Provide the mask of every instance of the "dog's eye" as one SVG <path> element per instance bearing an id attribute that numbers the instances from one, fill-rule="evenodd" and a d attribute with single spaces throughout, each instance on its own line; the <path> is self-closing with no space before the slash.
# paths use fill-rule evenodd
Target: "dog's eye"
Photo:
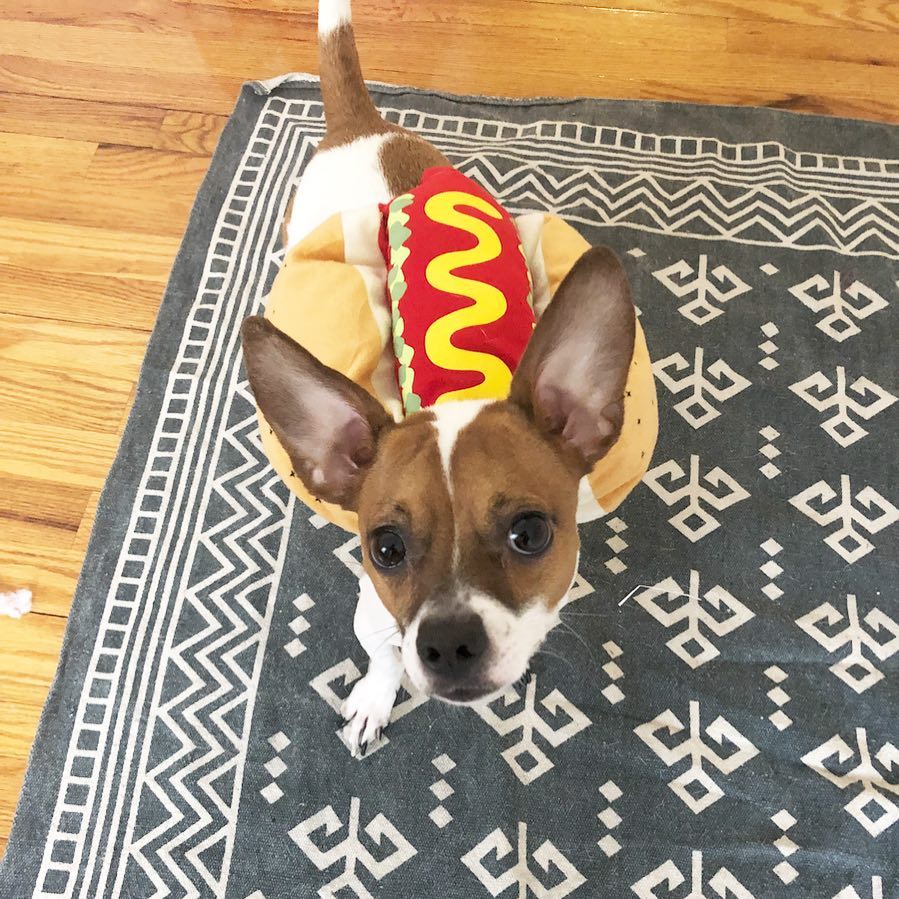
<path id="1" fill-rule="evenodd" d="M 370 555 L 374 564 L 379 568 L 387 570 L 396 568 L 403 563 L 406 553 L 406 548 L 403 540 L 398 532 L 388 527 L 382 527 L 372 533 L 369 540 Z"/>
<path id="2" fill-rule="evenodd" d="M 552 540 L 552 528 L 546 517 L 541 513 L 529 512 L 520 515 L 515 519 L 508 533 L 508 544 L 515 552 L 525 555 L 536 555 L 545 551 L 549 546 Z"/>

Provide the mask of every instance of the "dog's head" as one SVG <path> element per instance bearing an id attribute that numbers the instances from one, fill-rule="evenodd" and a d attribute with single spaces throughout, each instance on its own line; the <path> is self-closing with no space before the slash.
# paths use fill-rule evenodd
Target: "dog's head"
<path id="1" fill-rule="evenodd" d="M 297 474 L 313 495 L 357 512 L 366 570 L 403 633 L 403 662 L 416 687 L 450 701 L 470 703 L 518 681 L 552 625 L 575 576 L 579 547 L 576 519 L 580 479 L 606 454 L 619 435 L 623 418 L 623 395 L 634 346 L 635 314 L 623 268 L 610 251 L 588 250 L 566 277 L 536 328 L 505 400 L 448 402 L 420 412 L 395 425 L 377 400 L 339 373 L 328 368 L 262 318 L 249 318 L 242 333 L 249 380 L 262 412 L 287 451 Z"/>

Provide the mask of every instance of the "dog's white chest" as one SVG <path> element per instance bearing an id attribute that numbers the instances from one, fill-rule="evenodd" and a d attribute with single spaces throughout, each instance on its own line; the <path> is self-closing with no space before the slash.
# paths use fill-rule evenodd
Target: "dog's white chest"
<path id="1" fill-rule="evenodd" d="M 360 644 L 369 655 L 373 655 L 375 651 L 386 646 L 400 647 L 402 643 L 402 636 L 393 615 L 386 609 L 376 591 L 372 580 L 366 575 L 360 581 L 359 597 L 354 617 L 354 632 Z"/>

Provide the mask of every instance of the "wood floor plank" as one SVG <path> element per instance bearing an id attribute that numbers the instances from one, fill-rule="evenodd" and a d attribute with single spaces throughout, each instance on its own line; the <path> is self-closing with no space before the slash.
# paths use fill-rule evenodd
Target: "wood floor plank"
<path id="1" fill-rule="evenodd" d="M 77 530 L 73 545 L 73 550 L 82 554 L 86 552 L 93 528 L 96 516 L 101 490 L 95 490 L 90 493 L 87 504 Z M 124 420 L 121 425 L 124 427 Z"/>
<path id="2" fill-rule="evenodd" d="M 306 55 L 317 54 L 316 31 L 303 30 L 288 41 L 267 42 L 244 42 L 237 33 L 228 36 L 183 32 L 172 34 L 94 28 L 64 24 L 7 20 L 0 32 L 0 54 L 56 62 L 84 64 L 113 69 L 137 66 L 155 72 L 188 76 L 199 73 L 238 78 L 253 77 L 256 72 L 280 73 L 291 70 L 295 62 L 295 50 L 301 46 L 306 48 Z"/>
<path id="3" fill-rule="evenodd" d="M 561 11 L 583 12 L 606 11 L 633 14 L 687 15 L 698 18 L 716 18 L 757 22 L 778 22 L 827 27 L 851 27 L 880 32 L 896 32 L 899 28 L 899 12 L 893 0 L 746 0 L 692 0 L 688 5 L 681 0 L 522 0 L 518 5 L 528 15 L 527 28 L 539 24 L 550 24 Z M 364 24 L 369 16 L 387 21 L 395 21 L 416 7 L 426 16 L 456 15 L 455 4 L 414 0 L 353 0 L 354 23 Z M 264 8 L 287 17 L 295 16 L 299 24 L 305 25 L 307 20 L 314 16 L 315 0 L 265 0 Z M 241 14 L 259 11 L 260 5 L 254 0 L 174 0 L 178 4 L 195 10 L 199 6 L 231 10 Z M 492 0 L 479 3 L 474 16 L 481 16 L 491 25 L 503 20 L 504 8 Z M 27 4 L 35 2 L 52 6 L 52 0 L 22 0 Z M 498 12 L 491 16 L 491 11 L 498 7 Z M 545 9 L 528 9 L 531 5 Z"/>
<path id="4" fill-rule="evenodd" d="M 38 97 L 31 94 L 8 94 L 0 94 L 0 129 L 11 134 L 34 135 L 98 143 L 111 143 L 124 146 L 155 147 L 168 110 L 154 107 L 147 107 L 50 96 Z"/>
<path id="5" fill-rule="evenodd" d="M 40 482 L 24 477 L 0 477 L 0 495 L 4 496 L 0 510 L 0 517 L 11 522 L 31 523 L 63 529 L 73 534 L 77 533 L 91 497 L 91 490 L 65 485 L 56 485 L 52 491 Z M 14 585 L 6 584 L 3 589 L 14 589 Z"/>
<path id="6" fill-rule="evenodd" d="M 176 238 L 183 232 L 194 196 L 208 165 L 207 157 L 153 149 L 104 145 L 93 149 L 87 166 L 74 173 L 65 161 L 43 163 L 39 169 L 30 166 L 7 172 L 0 198 L 0 215 L 56 221 L 89 227 L 120 227 L 135 234 L 161 234 Z M 55 140 L 34 137 L 34 142 Z M 59 190 L 59 184 L 66 184 L 66 190 Z"/>
<path id="7" fill-rule="evenodd" d="M 560 76 L 557 48 L 536 43 L 529 53 L 526 73 L 511 68 L 497 72 L 494 55 L 484 56 L 481 38 L 459 26 L 449 25 L 434 29 L 428 36 L 431 46 L 442 32 L 452 52 L 438 53 L 421 51 L 409 54 L 404 62 L 412 75 L 431 71 L 451 78 L 450 72 L 463 72 L 468 77 L 501 79 L 512 87 L 537 86 L 537 78 L 559 80 L 566 89 L 578 87 L 584 92 L 595 86 L 600 96 L 606 83 L 651 81 L 668 89 L 675 85 L 699 84 L 713 88 L 728 87 L 736 94 L 750 85 L 755 89 L 782 93 L 786 81 L 796 91 L 811 93 L 821 90 L 821 78 L 827 79 L 828 92 L 835 97 L 866 97 L 876 87 L 882 87 L 885 94 L 890 86 L 889 73 L 878 74 L 876 68 L 860 64 L 792 59 L 771 59 L 743 54 L 676 54 L 649 48 L 641 51 L 640 64 L 635 66 L 634 48 L 609 45 L 600 53 L 595 52 L 599 35 L 587 30 L 572 38 L 572 51 L 581 61 L 581 66 Z M 396 57 L 388 50 L 388 27 L 376 25 L 360 42 L 360 52 L 374 68 L 396 67 Z M 495 57 L 506 58 L 519 48 L 520 30 L 500 28 L 491 33 Z"/>
<path id="8" fill-rule="evenodd" d="M 147 333 L 98 325 L 76 325 L 70 322 L 57 322 L 14 315 L 0 315 L 0 428 L 33 427 L 41 429 L 50 421 L 57 431 L 80 435 L 71 447 L 59 446 L 62 464 L 69 457 L 78 455 L 80 440 L 117 440 L 120 424 L 138 376 L 146 347 Z M 5 452 L 13 459 L 27 449 L 20 445 Z M 95 477 L 104 477 L 102 468 L 94 472 Z M 19 468 L 18 475 L 28 473 Z"/>
<path id="9" fill-rule="evenodd" d="M 35 478 L 51 484 L 72 485 L 96 489 L 102 485 L 118 444 L 118 434 L 104 434 L 50 424 L 18 423 L 0 418 L 0 442 L 5 448 L 0 458 L 0 475 Z"/>
<path id="10" fill-rule="evenodd" d="M 56 22 L 27 21 L 7 19 L 0 33 L 0 53 L 50 61 L 63 61 L 98 65 L 102 62 L 110 67 L 138 65 L 146 69 L 182 73 L 196 69 L 197 49 L 191 42 L 187 34 L 161 35 L 125 29 L 95 28 Z"/>
<path id="11" fill-rule="evenodd" d="M 227 121 L 227 116 L 221 116 L 182 111 L 168 111 L 155 138 L 154 146 L 160 149 L 197 154 L 201 156 L 212 155 L 222 130 Z"/>
<path id="12" fill-rule="evenodd" d="M 672 54 L 690 52 L 701 46 L 708 52 L 725 51 L 727 42 L 727 19 L 694 15 L 691 8 L 683 7 L 681 13 L 635 13 L 631 11 L 566 5 L 555 8 L 551 17 L 544 18 L 541 14 L 545 8 L 528 0 L 455 0 L 449 4 L 425 4 L 404 1 L 396 13 L 404 28 L 427 27 L 429 31 L 444 30 L 450 25 L 464 30 L 476 40 L 489 28 L 492 35 L 499 22 L 502 29 L 516 29 L 521 34 L 522 29 L 527 29 L 533 43 L 551 44 L 556 55 L 572 41 L 580 43 L 590 41 L 595 52 L 600 49 L 604 54 L 611 46 L 664 49 Z M 378 1 L 353 5 L 359 33 L 364 36 L 372 23 L 382 28 L 386 18 Z"/>
<path id="13" fill-rule="evenodd" d="M 717 91 L 716 100 L 725 88 L 728 101 L 738 103 L 749 85 L 756 94 L 767 93 L 774 103 L 786 95 L 819 96 L 823 84 L 831 97 L 854 101 L 895 96 L 890 72 L 877 73 L 877 66 L 823 60 L 769 59 L 743 53 L 716 53 L 697 36 L 692 52 L 655 48 L 652 28 L 645 29 L 643 38 L 616 43 L 605 26 L 591 24 L 589 15 L 567 31 L 558 29 L 551 22 L 533 26 L 527 49 L 528 67 L 496 67 L 494 58 L 514 58 L 521 50 L 522 27 L 499 24 L 492 28 L 493 55 L 483 54 L 483 29 L 461 22 L 440 22 L 416 26 L 403 58 L 406 77 L 439 76 L 447 89 L 483 91 L 488 81 L 493 90 L 515 94 L 546 93 L 547 78 L 566 94 L 618 92 L 621 85 L 634 82 L 649 83 L 663 99 L 691 85 L 694 100 L 706 85 Z M 184 41 L 169 35 L 99 32 L 75 26 L 12 21 L 0 41 L 0 52 L 20 56 L 39 40 L 42 61 L 54 65 L 100 65 L 116 74 L 140 59 L 160 74 L 198 73 L 232 79 L 235 86 L 242 77 L 266 77 L 285 70 L 316 67 L 316 49 L 308 32 L 275 44 L 237 44 L 233 38 L 202 35 Z M 379 19 L 360 22 L 358 39 L 367 75 L 379 78 L 386 67 L 395 72 L 397 59 L 392 45 L 396 24 Z M 559 73 L 560 40 L 567 52 L 581 64 Z"/>
<path id="14" fill-rule="evenodd" d="M 24 775 L 27 761 L 49 685 L 54 677 L 66 622 L 64 618 L 33 613 L 16 620 L 0 618 L 0 703 L 0 833 L 8 836 Z"/>
<path id="15" fill-rule="evenodd" d="M 96 325 L 79 325 L 15 315 L 0 315 L 0 426 L 10 428 L 33 426 L 40 429 L 51 421 L 55 428 L 82 435 L 81 439 L 116 439 L 120 431 L 120 424 L 138 376 L 146 347 L 147 332 Z M 11 459 L 26 450 L 21 444 L 5 451 Z M 78 455 L 78 440 L 73 446 L 63 450 L 63 455 Z M 104 476 L 101 469 L 95 475 Z"/>
<path id="16" fill-rule="evenodd" d="M 79 576 L 87 542 L 79 530 L 73 534 L 69 529 L 38 522 L 0 518 L 0 590 L 13 590 L 26 588 L 32 591 L 35 612 L 64 617 L 68 615 L 74 590 Z M 61 489 L 72 489 L 63 484 L 42 487 L 45 493 L 55 493 Z M 88 501 L 88 510 L 95 495 L 91 491 Z"/>
<path id="17" fill-rule="evenodd" d="M 728 27 L 727 50 L 735 54 L 749 53 L 783 59 L 803 59 L 833 62 L 850 62 L 872 67 L 891 67 L 895 86 L 895 93 L 899 91 L 899 28 L 891 32 L 867 32 L 854 27 L 828 27 L 769 22 L 750 22 L 743 20 L 732 20 Z"/>
<path id="18" fill-rule="evenodd" d="M 42 61 L 103 65 L 112 69 L 133 65 L 136 59 L 155 71 L 186 74 L 202 72 L 229 77 L 264 77 L 293 68 L 299 56 L 313 62 L 317 54 L 313 35 L 306 33 L 274 45 L 239 44 L 236 38 L 199 35 L 199 40 L 179 36 L 103 31 L 75 26 L 25 22 L 8 22 L 0 34 L 0 54 L 39 56 Z M 528 70 L 558 71 L 561 45 L 582 63 L 572 74 L 586 78 L 596 73 L 609 78 L 626 76 L 633 81 L 647 70 L 671 75 L 686 84 L 686 68 L 702 83 L 702 74 L 694 72 L 697 62 L 720 78 L 729 73 L 728 83 L 739 84 L 750 69 L 755 72 L 757 86 L 782 86 L 785 75 L 798 91 L 808 92 L 819 86 L 823 70 L 833 73 L 834 83 L 828 87 L 838 96 L 865 96 L 875 75 L 865 65 L 784 59 L 759 71 L 755 61 L 740 54 L 728 55 L 709 54 L 699 37 L 692 47 L 703 46 L 703 54 L 678 52 L 676 47 L 652 53 L 653 44 L 636 66 L 632 44 L 620 45 L 604 39 L 603 14 L 580 19 L 580 27 L 560 28 L 554 20 L 534 27 L 528 50 Z M 482 29 L 470 27 L 466 22 L 445 21 L 417 29 L 422 39 L 409 45 L 404 54 L 412 72 L 451 62 L 457 71 L 496 71 L 495 58 L 513 58 L 521 49 L 521 26 L 507 25 L 502 19 L 490 30 L 494 53 L 484 55 Z M 369 75 L 388 60 L 395 66 L 397 53 L 391 43 L 396 26 L 379 18 L 359 26 L 357 40 Z M 651 42 L 652 29 L 647 27 L 644 39 Z M 517 74 L 518 67 L 508 67 L 507 72 Z M 552 34 L 553 42 L 538 39 Z M 595 52 L 601 40 L 602 53 Z"/>
<path id="19" fill-rule="evenodd" d="M 40 425 L 44 422 L 50 421 L 75 431 L 87 431 L 110 434 L 116 434 L 135 381 L 112 377 L 104 374 L 83 372 L 76 369 L 68 370 L 63 366 L 44 367 L 36 363 L 11 361 L 2 363 L 0 371 L 0 419 L 14 426 L 16 422 Z"/>
<path id="20" fill-rule="evenodd" d="M 0 216 L 0 264 L 20 266 L 40 271 L 109 276 L 127 280 L 131 277 L 163 285 L 167 280 L 180 240 L 170 236 L 130 233 L 121 229 L 73 225 L 56 221 L 29 220 L 12 216 Z"/>
<path id="21" fill-rule="evenodd" d="M 428 88 L 445 89 L 448 82 L 453 82 L 453 90 L 478 93 L 477 85 L 491 79 L 497 93 L 515 96 L 532 95 L 634 97 L 741 105 L 746 104 L 806 109 L 841 115 L 893 119 L 899 115 L 899 96 L 889 87 L 891 72 L 856 64 L 797 60 L 787 61 L 766 57 L 734 54 L 675 60 L 663 52 L 648 50 L 641 53 L 642 73 L 633 70 L 633 52 L 612 50 L 594 58 L 579 72 L 558 71 L 554 56 L 545 50 L 530 57 L 528 72 L 499 70 L 477 47 L 476 42 L 458 42 L 453 57 L 436 55 L 428 62 L 418 58 L 406 60 L 401 71 L 385 51 L 368 46 L 365 50 L 373 64 L 369 66 L 379 80 L 408 81 Z M 511 52 L 501 33 L 496 36 L 496 55 L 501 58 Z"/>
<path id="22" fill-rule="evenodd" d="M 13 178 L 33 175 L 37 168 L 35 160 L 41 160 L 41 168 L 47 175 L 58 177 L 62 185 L 69 179 L 87 170 L 97 150 L 98 143 L 71 139 L 22 134 L 15 134 L 0 130 L 0 157 L 3 161 L 3 173 L 4 183 Z"/>
<path id="23" fill-rule="evenodd" d="M 5 368 L 6 363 L 31 364 L 37 369 L 51 371 L 55 369 L 68 373 L 80 373 L 114 382 L 124 381 L 131 385 L 136 378 L 146 345 L 147 336 L 145 332 L 122 328 L 51 321 L 27 316 L 27 315 L 0 315 L 0 364 Z M 60 397 L 61 404 L 65 404 L 73 398 L 64 395 Z"/>
<path id="24" fill-rule="evenodd" d="M 4 710 L 0 720 L 0 756 L 9 759 L 27 759 L 39 715 L 46 698 L 46 690 L 55 673 L 66 622 L 58 617 L 33 613 L 16 620 L 0 617 L 0 643 L 5 649 L 0 655 L 0 707 Z"/>
<path id="25" fill-rule="evenodd" d="M 759 0 L 753 3 L 746 0 L 691 0 L 689 7 L 691 13 L 704 16 L 718 16 L 730 19 L 737 18 L 760 21 L 777 21 L 808 25 L 823 25 L 827 26 L 854 25 L 876 31 L 895 31 L 899 26 L 899 10 L 894 0 Z M 682 12 L 684 7 L 682 0 L 578 0 L 579 4 L 585 6 L 649 12 Z M 534 0 L 549 6 L 569 5 L 572 0 Z"/>
<path id="26" fill-rule="evenodd" d="M 565 50 L 580 61 L 577 67 L 559 67 L 559 50 L 550 42 L 535 41 L 527 50 L 527 67 L 496 67 L 495 58 L 513 58 L 520 49 L 520 29 L 491 29 L 492 55 L 485 56 L 480 34 L 457 25 L 422 28 L 420 46 L 432 48 L 445 42 L 446 52 L 418 50 L 405 55 L 400 69 L 390 49 L 389 27 L 375 24 L 363 32 L 358 44 L 369 77 L 466 92 L 482 93 L 489 82 L 491 92 L 518 96 L 537 95 L 626 97 L 630 96 L 691 101 L 801 107 L 801 98 L 809 98 L 809 108 L 840 114 L 895 118 L 899 110 L 899 103 L 892 70 L 856 63 L 766 57 L 747 53 L 714 53 L 698 45 L 694 53 L 674 53 L 649 47 L 621 46 L 605 40 L 603 33 L 586 28 L 566 41 Z"/>
<path id="27" fill-rule="evenodd" d="M 39 270 L 17 265 L 0 265 L 0 314 L 17 314 L 54 321 L 101 325 L 148 332 L 152 329 L 162 295 L 162 286 L 157 282 L 135 278 L 127 279 L 108 276 Z"/>
<path id="28" fill-rule="evenodd" d="M 131 23 L 145 21 L 148 12 L 157 12 L 164 7 L 158 0 L 132 0 L 126 5 L 108 0 L 83 0 L 76 6 L 63 6 L 50 0 L 0 0 L 0 18 L 9 20 L 44 21 L 105 27 L 128 28 Z"/>
<path id="29" fill-rule="evenodd" d="M 16 549 L 24 554 L 51 545 L 55 551 L 64 551 L 72 547 L 76 540 L 80 523 L 73 529 L 69 521 L 57 522 L 42 519 L 36 515 L 15 516 L 16 506 L 4 504 L 5 513 L 0 519 L 0 552 L 6 552 L 8 559 Z M 50 489 L 44 486 L 45 492 L 55 494 L 55 498 L 44 501 L 45 505 L 63 504 L 67 497 L 74 498 L 77 491 L 90 497 L 91 489 L 70 484 L 59 484 Z M 13 590 L 21 587 L 30 588 L 30 584 L 10 579 L 5 566 L 0 575 L 3 580 L 2 590 Z M 41 480 L 21 474 L 0 476 L 5 484 L 18 481 L 36 486 Z M 75 517 L 74 511 L 58 516 L 67 518 Z M 64 490 L 56 491 L 57 486 Z"/>
<path id="30" fill-rule="evenodd" d="M 25 770 L 25 761 L 19 758 L 11 758 L 0 755 L 0 835 L 0 859 L 2 857 L 10 830 L 18 798 L 24 778 Z"/>
<path id="31" fill-rule="evenodd" d="M 103 63 L 82 63 L 0 54 L 0 91 L 68 98 L 82 98 L 94 101 L 129 104 L 228 115 L 233 108 L 242 79 L 205 74 L 195 74 L 189 77 L 169 72 L 153 72 L 152 76 L 136 62 L 130 66 L 111 67 Z"/>
<path id="32" fill-rule="evenodd" d="M 860 71 L 851 73 L 829 64 L 820 64 L 815 71 L 808 71 L 801 61 L 781 67 L 775 59 L 760 85 L 756 83 L 753 66 L 737 54 L 720 54 L 711 59 L 699 49 L 687 58 L 674 61 L 665 51 L 639 52 L 626 47 L 616 55 L 595 55 L 596 39 L 591 42 L 589 60 L 595 60 L 595 69 L 572 70 L 558 66 L 558 53 L 538 67 L 508 68 L 492 64 L 492 58 L 507 58 L 522 49 L 515 41 L 494 47 L 495 57 L 485 57 L 478 38 L 470 38 L 475 49 L 468 55 L 454 51 L 435 55 L 421 49 L 417 58 L 399 64 L 395 53 L 384 49 L 382 59 L 365 47 L 366 75 L 371 79 L 464 93 L 518 96 L 603 96 L 611 98 L 640 98 L 741 105 L 757 105 L 899 122 L 899 97 L 890 85 L 889 73 L 878 76 L 876 85 Z M 82 96 L 95 100 L 222 114 L 230 113 L 243 77 L 199 74 L 187 78 L 168 72 L 154 73 L 152 79 L 140 68 L 106 67 L 101 79 L 92 64 L 33 59 L 0 55 L 0 90 L 69 97 Z M 268 65 L 243 75 L 264 78 L 290 70 L 318 70 L 312 47 L 285 58 L 280 68 Z M 440 35 L 422 34 L 417 45 L 431 48 Z M 391 38 L 381 38 L 389 49 Z"/>
<path id="33" fill-rule="evenodd" d="M 46 658 L 42 658 L 36 667 L 37 651 L 26 653 L 19 651 L 16 658 L 24 670 L 31 672 L 30 680 L 26 684 L 20 679 L 0 677 L 0 701 L 3 705 L 4 713 L 0 720 L 0 757 L 14 768 L 24 767 L 33 741 L 49 684 L 43 682 L 44 676 L 52 681 L 53 672 L 44 673 Z M 38 615 L 31 615 L 7 625 L 0 624 L 0 635 L 8 639 L 23 640 L 23 636 L 16 634 L 11 637 L 3 632 L 13 627 L 22 629 L 23 622 L 52 621 L 64 625 L 64 619 Z M 45 643 L 41 651 L 46 654 L 53 653 L 58 657 L 61 644 L 61 640 Z M 6 813 L 10 815 L 4 823 L 11 823 L 11 814 L 14 809 L 14 803 L 2 802 Z M 37 639 L 32 636 L 29 640 Z"/>
<path id="34" fill-rule="evenodd" d="M 77 585 L 83 561 L 84 551 L 65 550 L 61 556 L 57 551 L 44 548 L 23 554 L 0 547 L 0 561 L 4 566 L 1 582 L 4 589 L 29 589 L 37 599 L 32 600 L 39 603 L 47 615 L 52 615 L 65 619 L 70 611 L 74 592 Z"/>
<path id="35" fill-rule="evenodd" d="M 126 6 L 113 0 L 79 0 L 78 5 L 62 11 L 58 2 L 51 0 L 0 0 L 0 19 L 75 26 L 116 32 L 129 31 L 160 35 L 192 33 L 231 36 L 238 34 L 241 42 L 266 42 L 271 45 L 301 33 L 315 33 L 317 21 L 317 0 L 298 0 L 294 3 L 284 3 L 280 8 L 271 0 L 247 0 L 239 8 L 192 0 L 184 4 L 173 0 L 133 0 Z M 373 8 L 376 15 L 395 20 L 405 0 L 354 0 L 354 14 L 361 15 Z"/>

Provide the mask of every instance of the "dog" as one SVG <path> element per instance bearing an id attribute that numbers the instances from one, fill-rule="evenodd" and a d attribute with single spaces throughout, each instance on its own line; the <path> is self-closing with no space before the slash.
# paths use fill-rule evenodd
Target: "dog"
<path id="1" fill-rule="evenodd" d="M 579 256 L 537 321 L 526 286 L 534 274 L 523 266 L 514 298 L 483 287 L 522 317 L 499 337 L 524 333 L 520 362 L 502 366 L 496 395 L 469 397 L 464 389 L 431 405 L 410 389 L 402 394 L 422 404 L 393 413 L 356 379 L 318 360 L 299 333 L 289 336 L 268 318 L 250 317 L 241 330 L 246 367 L 265 433 L 283 450 L 293 487 L 314 506 L 318 500 L 345 513 L 360 536 L 364 568 L 354 630 L 371 660 L 340 712 L 347 722 L 342 734 L 355 755 L 362 755 L 387 725 L 404 671 L 418 690 L 447 702 L 466 705 L 490 700 L 524 676 L 531 658 L 556 622 L 577 573 L 579 554 L 578 512 L 587 479 L 635 421 L 628 386 L 636 365 L 635 340 L 645 349 L 624 269 L 611 250 L 589 247 Z M 383 119 L 366 90 L 355 45 L 348 0 L 321 0 L 319 7 L 320 74 L 327 132 L 302 176 L 288 210 L 284 232 L 288 253 L 312 239 L 331 218 L 357 208 L 380 208 L 390 228 L 405 221 L 405 205 L 434 172 L 450 181 L 457 176 L 447 158 L 423 139 Z M 458 205 L 444 208 L 445 220 L 493 239 L 509 224 L 485 194 L 468 192 L 467 214 Z M 628 475 L 627 490 L 645 473 L 655 440 L 655 396 L 650 372 L 642 371 L 643 448 L 636 472 Z M 340 322 L 340 297 L 321 296 L 316 308 Z M 441 273 L 462 294 L 473 281 L 459 277 L 459 267 Z M 305 274 L 295 282 L 286 301 L 309 289 Z M 515 238 L 509 264 L 523 265 L 524 251 Z M 417 290 L 403 282 L 405 309 Z M 336 273 L 323 262 L 311 272 Z M 447 337 L 445 351 L 461 352 Z M 389 298 L 381 283 L 386 318 Z M 457 254 L 473 253 L 469 242 Z"/>

